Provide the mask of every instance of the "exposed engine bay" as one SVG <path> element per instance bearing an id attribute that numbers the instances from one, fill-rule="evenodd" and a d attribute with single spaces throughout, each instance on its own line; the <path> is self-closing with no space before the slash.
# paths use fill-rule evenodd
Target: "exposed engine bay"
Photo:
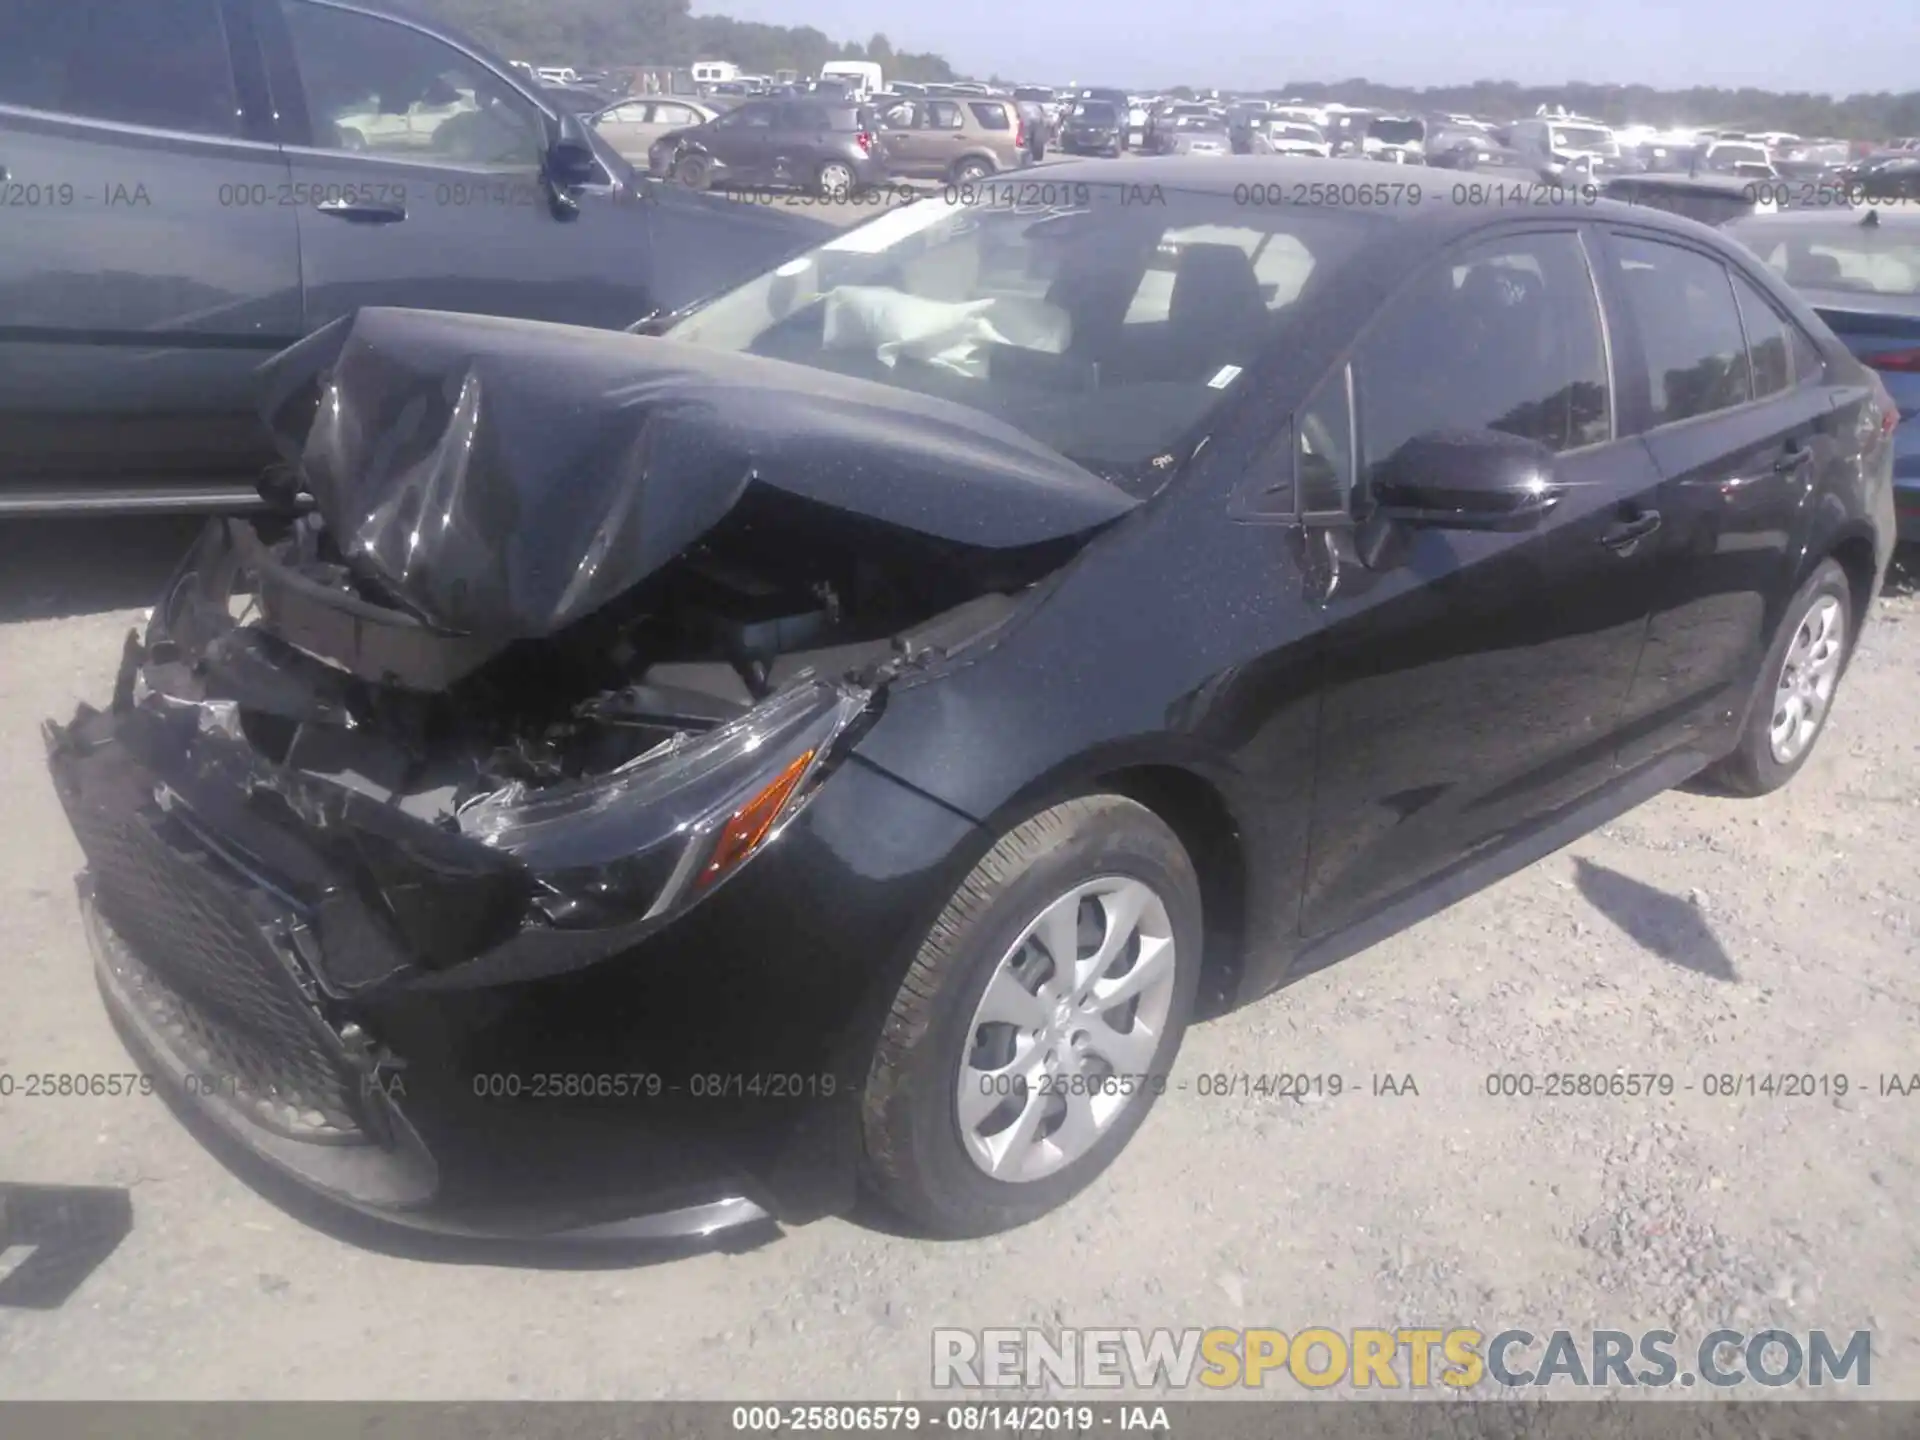
<path id="1" fill-rule="evenodd" d="M 989 640 L 1101 528 L 1140 502 L 984 413 L 889 387 L 662 339 L 433 312 L 360 311 L 270 361 L 263 411 L 286 459 L 287 504 L 272 522 L 211 521 L 124 658 L 110 715 L 87 708 L 48 735 L 70 814 L 104 834 L 125 823 L 129 804 L 245 873 L 318 938 L 305 964 L 323 991 L 342 996 L 394 981 L 466 983 L 570 970 L 632 943 L 709 895 L 778 835 L 883 712 L 889 687 Z M 80 763 L 112 750 L 147 797 L 110 794 L 112 767 Z"/>
<path id="2" fill-rule="evenodd" d="M 163 641 L 151 657 L 185 666 L 204 700 L 224 705 L 249 746 L 270 761 L 349 788 L 424 820 L 448 826 L 474 800 L 505 791 L 520 798 L 550 786 L 607 775 L 681 739 L 725 725 L 804 676 L 873 685 L 891 670 L 993 627 L 1042 556 L 1012 566 L 901 537 L 808 535 L 804 504 L 769 495 L 775 515 L 745 513 L 613 604 L 548 640 L 511 642 L 490 653 L 487 641 L 427 626 L 346 563 L 318 515 L 302 516 L 270 543 L 245 521 L 216 522 L 167 597 Z"/>

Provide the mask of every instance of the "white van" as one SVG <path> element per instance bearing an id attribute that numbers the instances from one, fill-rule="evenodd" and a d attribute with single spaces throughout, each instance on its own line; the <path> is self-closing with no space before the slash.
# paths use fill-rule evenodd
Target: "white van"
<path id="1" fill-rule="evenodd" d="M 843 85 L 853 92 L 857 98 L 866 99 L 884 89 L 882 69 L 878 63 L 863 61 L 833 61 L 822 64 L 818 80 Z"/>
<path id="2" fill-rule="evenodd" d="M 695 85 L 707 85 L 733 81 L 740 76 L 740 67 L 733 62 L 710 60 L 695 61 L 691 68 Z"/>

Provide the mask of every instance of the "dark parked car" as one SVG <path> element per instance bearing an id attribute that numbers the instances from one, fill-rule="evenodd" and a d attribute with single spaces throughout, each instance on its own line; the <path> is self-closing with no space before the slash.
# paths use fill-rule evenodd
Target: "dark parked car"
<path id="1" fill-rule="evenodd" d="M 1728 233 L 1751 249 L 1803 297 L 1858 358 L 1879 374 L 1898 406 L 1901 423 L 1895 432 L 1894 480 L 1900 539 L 1920 541 L 1920 214 L 1892 206 L 1863 206 L 1852 209 L 1823 209 L 1741 219 L 1728 226 Z"/>
<path id="2" fill-rule="evenodd" d="M 1612 176 L 1600 180 L 1600 192 L 1609 199 L 1665 210 L 1708 225 L 1721 225 L 1752 214 L 1763 204 L 1771 207 L 1777 199 L 1785 196 L 1793 187 L 1731 174 L 1700 171 L 1691 175 L 1655 172 Z M 1585 187 L 1595 183 L 1582 179 L 1559 181 Z"/>
<path id="3" fill-rule="evenodd" d="M 450 31 L 369 9 L 314 0 L 8 0 L 0 12 L 0 424 L 0 514 L 122 509 L 224 509 L 256 498 L 254 482 L 275 454 L 253 408 L 259 363 L 307 332 L 362 305 L 399 304 L 612 327 L 688 304 L 814 242 L 823 227 L 810 217 L 756 212 L 646 182 L 533 81 Z"/>
<path id="4" fill-rule="evenodd" d="M 1102 155 L 1117 156 L 1126 149 L 1126 110 L 1102 99 L 1077 101 L 1064 120 L 1059 147 L 1063 153 L 1074 155 Z"/>
<path id="5" fill-rule="evenodd" d="M 1134 107 L 1132 99 L 1125 90 L 1115 87 L 1094 86 L 1082 88 L 1069 108 L 1067 123 L 1072 124 L 1072 112 L 1090 104 L 1110 105 L 1117 114 L 1121 149 L 1131 148 L 1130 114 Z"/>
<path id="6" fill-rule="evenodd" d="M 365 309 L 273 361 L 263 404 L 318 508 L 277 537 L 236 519 L 211 525 L 127 648 L 111 705 L 48 728 L 52 773 L 86 857 L 83 904 L 109 1009 L 148 1068 L 233 1141 L 314 1190 L 419 1225 L 580 1230 L 645 1210 L 623 1233 L 684 1233 L 848 1209 L 862 1187 L 929 1232 L 977 1235 L 1061 1205 L 1119 1155 L 1162 1089 L 1194 1010 L 1252 1000 L 1417 920 L 1701 771 L 1743 795 L 1788 783 L 1814 747 L 1894 544 L 1890 397 L 1794 291 L 1722 234 L 1647 208 L 1380 196 L 1377 163 L 1243 157 L 1061 166 L 1073 208 L 924 204 L 892 211 L 692 312 L 660 339 L 416 311 Z M 1245 187 L 1320 184 L 1371 204 L 1248 206 Z"/>
<path id="7" fill-rule="evenodd" d="M 658 176 L 672 176 L 690 189 L 756 185 L 789 187 L 826 195 L 847 195 L 883 182 L 889 173 L 877 136 L 876 117 L 869 107 L 852 101 L 807 97 L 747 101 L 707 123 L 665 134 L 649 150 L 650 171 Z"/>
<path id="8" fill-rule="evenodd" d="M 1430 166 L 1469 172 L 1488 181 L 1509 186 L 1534 182 L 1545 184 L 1545 174 L 1534 157 L 1527 153 L 1484 138 L 1473 140 L 1458 138 L 1437 151 L 1429 150 L 1427 162 Z"/>
<path id="9" fill-rule="evenodd" d="M 1920 200 L 1920 156 L 1911 151 L 1903 150 L 1877 154 L 1835 171 L 1835 182 L 1859 201 Z"/>

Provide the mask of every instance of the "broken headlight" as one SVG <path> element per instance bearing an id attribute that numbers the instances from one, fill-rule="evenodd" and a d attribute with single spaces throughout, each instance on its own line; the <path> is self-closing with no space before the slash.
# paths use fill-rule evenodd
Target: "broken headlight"
<path id="1" fill-rule="evenodd" d="M 730 722 L 704 733 L 678 735 L 601 777 L 532 791 L 519 783 L 477 798 L 458 811 L 457 822 L 462 833 L 515 855 L 537 875 L 609 873 L 670 848 L 676 858 L 644 918 L 661 918 L 709 894 L 775 838 L 814 793 L 872 700 L 872 690 L 816 678 L 783 691 Z"/>

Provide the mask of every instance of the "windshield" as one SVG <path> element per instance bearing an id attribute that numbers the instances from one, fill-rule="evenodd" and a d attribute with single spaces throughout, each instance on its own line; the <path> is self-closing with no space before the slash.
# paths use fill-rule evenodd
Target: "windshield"
<path id="1" fill-rule="evenodd" d="M 1385 144 L 1404 145 L 1420 141 L 1425 136 L 1425 126 L 1421 121 L 1406 119 L 1375 119 L 1368 125 L 1367 135 Z"/>
<path id="2" fill-rule="evenodd" d="M 1124 483 L 1157 483 L 1263 349 L 1284 339 L 1293 302 L 1364 248 L 1360 241 L 1386 220 L 1370 213 L 1237 207 L 1229 197 L 1167 192 L 1163 203 L 1131 204 L 1120 185 L 1071 185 L 1073 204 L 1030 208 L 917 202 L 869 221 L 705 306 L 666 332 L 672 340 L 773 358 L 951 400 L 987 413 L 1092 470 Z"/>
<path id="3" fill-rule="evenodd" d="M 1074 117 L 1081 122 L 1096 125 L 1110 125 L 1116 122 L 1116 111 L 1114 106 L 1107 102 L 1081 102 Z"/>
<path id="4" fill-rule="evenodd" d="M 1759 217 L 1734 222 L 1726 229 L 1788 283 L 1798 288 L 1853 291 L 1896 296 L 1920 296 L 1920 228 L 1886 223 L 1868 226 L 1855 219 L 1809 224 L 1799 220 Z"/>
<path id="5" fill-rule="evenodd" d="M 1607 153 L 1613 149 L 1613 137 L 1607 129 L 1596 127 L 1576 127 L 1556 126 L 1551 130 L 1550 143 L 1555 151 L 1581 151 Z"/>
<path id="6" fill-rule="evenodd" d="M 1219 131 L 1225 129 L 1224 122 L 1212 116 L 1202 114 L 1178 116 L 1176 128 L 1182 130 Z"/>

